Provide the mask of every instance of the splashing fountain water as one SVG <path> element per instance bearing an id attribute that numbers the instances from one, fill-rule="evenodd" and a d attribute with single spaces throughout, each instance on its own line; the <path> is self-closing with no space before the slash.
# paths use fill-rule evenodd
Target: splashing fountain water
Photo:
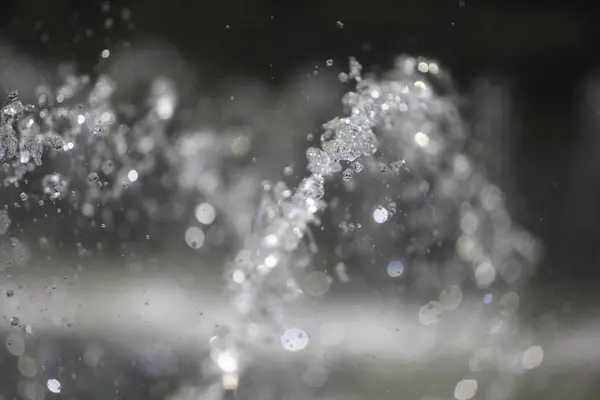
<path id="1" fill-rule="evenodd" d="M 305 152 L 309 174 L 294 189 L 281 182 L 261 181 L 261 200 L 248 232 L 246 221 L 224 206 L 230 197 L 249 199 L 254 194 L 242 178 L 228 185 L 221 175 L 228 158 L 245 158 L 248 137 L 197 132 L 177 134 L 174 142 L 168 133 L 179 108 L 176 86 L 166 78 L 155 78 L 150 88 L 145 111 L 123 106 L 115 99 L 116 83 L 107 75 L 100 75 L 93 86 L 89 77 L 69 74 L 65 84 L 52 93 L 49 87 L 39 87 L 37 106 L 25 106 L 14 92 L 0 115 L 0 157 L 4 163 L 4 186 L 28 185 L 34 170 L 65 162 L 61 153 L 70 155 L 66 169 L 49 171 L 40 179 L 41 193 L 28 193 L 18 188 L 22 204 L 44 196 L 53 204 L 65 199 L 85 219 L 98 220 L 102 228 L 122 234 L 142 219 L 133 208 L 127 211 L 131 224 L 119 224 L 111 212 L 131 191 L 142 200 L 140 208 L 151 220 L 182 218 L 184 205 L 172 202 L 168 195 L 162 200 L 144 195 L 144 184 L 158 183 L 164 193 L 200 191 L 202 198 L 194 209 L 194 216 L 202 225 L 211 225 L 219 213 L 228 216 L 242 246 L 226 271 L 236 317 L 229 327 L 220 327 L 211 341 L 211 372 L 218 374 L 218 391 L 238 389 L 240 375 L 252 363 L 253 351 L 272 335 L 284 349 L 295 353 L 310 345 L 312 333 L 285 323 L 285 304 L 305 294 L 300 280 L 318 249 L 310 227 L 320 226 L 322 211 L 329 205 L 331 218 L 345 237 L 364 231 L 354 215 L 324 196 L 326 183 L 340 173 L 346 189 L 368 206 L 366 212 L 375 226 L 368 234 L 379 239 L 377 230 L 390 229 L 388 240 L 404 244 L 402 260 L 386 254 L 385 272 L 392 280 L 405 276 L 411 268 L 417 276 L 421 265 L 436 264 L 436 270 L 427 269 L 428 280 L 437 275 L 437 284 L 423 283 L 424 287 L 438 290 L 417 312 L 420 323 L 429 327 L 461 306 L 465 291 L 484 290 L 483 304 L 497 304 L 499 313 L 488 321 L 494 338 L 473 356 L 477 361 L 495 359 L 497 368 L 504 368 L 507 361 L 496 344 L 512 331 L 519 300 L 516 290 L 519 278 L 528 274 L 522 267 L 535 264 L 539 250 L 534 238 L 511 222 L 500 190 L 488 182 L 479 166 L 468 156 L 467 133 L 454 100 L 450 79 L 437 63 L 422 58 L 399 57 L 394 68 L 386 77 L 363 77 L 361 64 L 351 58 L 349 74 L 340 74 L 342 82 L 354 82 L 357 87 L 342 98 L 348 115 L 326 122 L 319 147 L 311 147 Z M 476 379 L 466 378 L 456 385 L 454 396 L 458 399 L 470 399 L 480 388 Z M 190 247 L 199 250 L 207 239 L 204 230 L 192 225 L 182 234 Z M 312 275 L 314 293 L 326 293 L 331 282 L 327 274 Z M 525 368 L 540 362 L 540 347 L 524 348 Z M 8 207 L 0 216 L 0 234 L 5 235 L 11 226 Z M 363 175 L 379 190 L 358 191 Z M 341 250 L 344 256 L 371 252 L 369 247 Z M 343 262 L 335 268 L 342 282 L 348 279 Z M 401 217 L 402 236 L 389 221 Z M 19 242 L 11 237 L 13 258 L 18 257 Z M 491 290 L 499 275 L 504 282 Z M 51 391 L 62 390 L 53 381 Z M 248 174 L 246 183 L 257 181 Z M 465 281 L 472 277 L 472 289 Z"/>
<path id="2" fill-rule="evenodd" d="M 220 337 L 213 338 L 213 358 L 223 374 L 223 388 L 237 389 L 239 367 L 245 356 L 243 349 L 255 338 L 250 332 L 265 319 L 263 310 L 267 310 L 272 323 L 279 324 L 282 319 L 284 301 L 302 293 L 292 271 L 306 264 L 306 259 L 294 259 L 294 252 L 310 233 L 310 225 L 320 224 L 316 214 L 327 205 L 323 200 L 325 180 L 342 171 L 346 182 L 364 167 L 357 161 L 363 156 L 372 157 L 378 152 L 378 142 L 385 142 L 401 160 L 393 162 L 390 168 L 397 174 L 410 167 L 412 180 L 418 180 L 417 191 L 428 192 L 430 188 L 425 178 L 433 179 L 433 193 L 426 205 L 439 213 L 447 213 L 448 203 L 462 201 L 459 224 L 461 233 L 456 243 L 457 262 L 470 263 L 477 288 L 489 289 L 501 265 L 506 283 L 513 283 L 518 277 L 521 258 L 532 265 L 538 254 L 533 239 L 525 232 L 511 227 L 498 189 L 488 183 L 482 175 L 472 171 L 471 161 L 461 152 L 465 138 L 465 131 L 457 111 L 451 101 L 435 93 L 427 78 L 427 73 L 448 83 L 436 63 L 403 56 L 397 60 L 396 67 L 389 79 L 379 81 L 374 78 L 362 79 L 360 63 L 351 58 L 349 75 L 342 75 L 343 80 L 352 79 L 356 81 L 356 90 L 344 96 L 344 104 L 349 111 L 349 116 L 334 119 L 325 125 L 321 148 L 309 148 L 306 153 L 310 175 L 302 180 L 295 190 L 290 190 L 282 183 L 263 182 L 264 197 L 258 213 L 260 220 L 255 231 L 246 241 L 246 246 L 237 256 L 230 276 L 236 288 L 235 305 L 240 315 L 240 326 Z M 454 283 L 440 292 L 439 301 L 431 301 L 419 310 L 419 319 L 425 326 L 437 323 L 443 312 L 458 308 L 462 300 L 462 290 Z M 438 230 L 441 220 L 436 221 L 421 220 L 408 222 L 423 230 L 425 224 L 431 225 L 424 233 L 430 238 L 419 238 L 412 252 L 415 257 L 431 256 L 431 249 L 454 233 L 450 229 L 445 232 Z M 308 334 L 295 326 L 284 331 L 281 340 L 284 348 L 293 351 L 307 347 Z M 463 398 L 471 398 L 477 389 L 477 381 L 469 380 L 459 382 L 456 389 Z M 372 214 L 376 223 L 385 223 L 396 204 L 386 207 L 378 206 Z M 393 278 L 403 274 L 402 262 L 391 261 L 387 271 Z M 376 137 L 375 130 L 381 131 L 381 138 Z M 466 397 L 462 393 L 473 392 Z"/>

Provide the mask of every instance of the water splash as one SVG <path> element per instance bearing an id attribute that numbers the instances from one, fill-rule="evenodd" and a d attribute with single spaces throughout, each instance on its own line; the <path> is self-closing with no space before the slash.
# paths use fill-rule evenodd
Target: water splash
<path id="1" fill-rule="evenodd" d="M 507 215 L 499 190 L 478 173 L 473 162 L 462 152 L 466 139 L 466 130 L 452 99 L 435 91 L 434 85 L 448 86 L 452 83 L 435 62 L 407 57 L 397 59 L 396 68 L 384 79 L 362 77 L 360 64 L 351 58 L 349 74 L 342 75 L 342 81 L 354 80 L 357 89 L 344 96 L 343 102 L 348 112 L 347 116 L 334 119 L 324 125 L 320 148 L 311 147 L 306 152 L 309 175 L 294 189 L 290 189 L 282 182 L 263 182 L 264 193 L 254 232 L 246 238 L 246 247 L 239 253 L 229 274 L 235 293 L 234 303 L 240 316 L 239 324 L 212 341 L 215 354 L 225 354 L 236 359 L 236 371 L 225 370 L 216 362 L 223 374 L 223 382 L 238 382 L 237 374 L 243 370 L 247 350 L 257 338 L 248 334 L 249 328 L 258 326 L 268 331 L 273 324 L 276 330 L 285 331 L 282 337 L 283 348 L 303 349 L 308 343 L 308 338 L 300 347 L 291 344 L 288 332 L 303 331 L 299 328 L 283 326 L 284 302 L 303 294 L 294 272 L 307 264 L 310 256 L 299 250 L 306 241 L 311 249 L 310 227 L 320 224 L 318 213 L 328 205 L 324 200 L 326 180 L 341 172 L 344 181 L 349 181 L 364 168 L 357 160 L 364 156 L 368 165 L 392 155 L 400 161 L 377 163 L 381 173 L 402 176 L 406 188 L 399 191 L 401 204 L 406 207 L 419 199 L 422 210 L 415 210 L 405 223 L 415 231 L 408 252 L 413 260 L 431 256 L 432 248 L 439 247 L 442 240 L 452 240 L 456 232 L 448 222 L 448 207 L 462 201 L 458 224 L 460 233 L 456 243 L 454 257 L 446 251 L 446 261 L 471 264 L 476 287 L 485 289 L 491 286 L 499 269 L 517 263 L 536 263 L 537 250 L 534 240 L 524 231 L 498 219 Z M 419 310 L 419 318 L 425 326 L 439 323 L 444 313 L 458 308 L 463 297 L 459 286 L 450 286 L 440 291 L 440 301 L 431 301 Z M 396 212 L 396 202 L 390 201 L 389 210 L 379 205 L 372 214 L 376 223 L 383 223 Z M 388 264 L 388 275 L 395 277 L 405 273 L 389 266 L 403 265 L 396 261 Z M 412 193 L 413 187 L 421 194 L 432 192 L 425 199 Z M 385 150 L 378 156 L 378 147 L 382 142 Z M 223 384 L 226 389 L 234 389 L 238 386 Z M 459 391 L 463 397 L 463 384 Z"/>
<path id="2" fill-rule="evenodd" d="M 404 277 L 410 271 L 418 275 L 420 263 L 439 261 L 442 278 L 434 286 L 438 293 L 415 312 L 423 325 L 435 325 L 462 303 L 465 277 L 472 279 L 474 287 L 488 291 L 499 276 L 510 286 L 528 272 L 523 270 L 536 260 L 538 250 L 531 235 L 512 224 L 500 190 L 486 179 L 480 168 L 468 156 L 466 131 L 452 96 L 451 79 L 431 60 L 400 57 L 392 71 L 384 77 L 363 77 L 361 64 L 351 58 L 350 71 L 339 76 L 344 83 L 353 82 L 355 89 L 343 97 L 346 115 L 324 123 L 320 146 L 306 149 L 308 175 L 293 189 L 280 182 L 263 181 L 258 187 L 262 197 L 258 210 L 242 210 L 238 203 L 250 203 L 258 177 L 247 173 L 226 181 L 222 176 L 229 158 L 244 159 L 252 146 L 248 135 L 236 133 L 220 135 L 210 130 L 181 131 L 176 126 L 179 100 L 175 84 L 159 76 L 150 83 L 144 107 L 136 109 L 118 101 L 117 85 L 109 75 L 101 75 L 93 84 L 88 76 L 67 75 L 66 82 L 54 91 L 44 86 L 38 89 L 36 106 L 22 105 L 16 93 L 11 94 L 0 116 L 0 158 L 5 164 L 5 185 L 23 185 L 31 173 L 66 154 L 71 158 L 71 169 L 42 175 L 43 194 L 52 201 L 66 198 L 85 218 L 100 218 L 102 228 L 110 229 L 117 218 L 101 209 L 116 208 L 129 192 L 139 192 L 140 208 L 153 220 L 185 217 L 185 204 L 168 196 L 159 205 L 157 199 L 143 194 L 144 186 L 157 182 L 164 192 L 191 193 L 196 196 L 193 216 L 201 225 L 210 225 L 222 215 L 229 220 L 243 245 L 227 273 L 227 284 L 234 290 L 233 305 L 238 315 L 234 323 L 211 339 L 213 369 L 220 377 L 221 389 L 236 390 L 240 376 L 251 362 L 253 350 L 263 336 L 274 336 L 284 349 L 297 352 L 309 347 L 312 333 L 286 323 L 285 304 L 309 292 L 297 279 L 305 272 L 317 248 L 312 230 L 321 224 L 321 212 L 328 206 L 341 234 L 359 238 L 367 225 L 354 222 L 358 213 L 337 212 L 344 209 L 325 197 L 327 182 L 340 174 L 346 189 L 364 200 L 355 202 L 368 205 L 367 216 L 378 225 L 367 234 L 377 241 L 396 240 L 394 230 L 403 227 L 411 241 L 403 244 L 403 260 L 388 259 L 381 268 L 392 279 Z M 490 323 L 490 332 L 498 336 L 509 332 L 520 299 L 512 288 L 498 295 L 501 312 Z M 209 239 L 203 227 L 189 226 L 181 236 L 193 250 L 201 250 Z M 26 263 L 28 249 L 12 237 L 6 246 L 17 263 Z M 308 274 L 314 284 L 313 296 L 325 294 L 331 282 L 327 274 Z M 463 380 L 456 390 L 462 398 L 475 392 L 472 380 Z M 527 367 L 542 361 L 539 349 L 527 352 Z M 6 213 L 0 217 L 0 234 L 6 234 L 12 224 Z M 418 283 L 428 288 L 436 272 L 423 267 L 425 278 Z M 372 253 L 372 247 L 359 245 L 341 254 Z M 342 281 L 350 280 L 343 263 L 338 271 Z M 35 198 L 32 194 L 20 190 L 23 204 Z M 369 191 L 355 190 L 370 179 Z M 242 216 L 254 212 L 252 224 Z"/>

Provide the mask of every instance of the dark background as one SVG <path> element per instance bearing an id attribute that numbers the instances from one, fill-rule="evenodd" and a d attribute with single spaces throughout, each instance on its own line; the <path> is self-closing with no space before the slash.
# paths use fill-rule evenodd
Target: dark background
<path id="1" fill-rule="evenodd" d="M 600 64 L 597 42 L 599 37 L 597 17 L 593 7 L 570 2 L 535 2 L 418 0 L 324 1 L 281 2 L 264 0 L 242 1 L 145 0 L 122 2 L 29 0 L 3 3 L 1 34 L 23 52 L 47 60 L 75 60 L 82 71 L 93 71 L 102 49 L 136 45 L 138 39 L 154 37 L 169 43 L 208 82 L 216 85 L 233 76 L 248 76 L 272 85 L 275 90 L 303 68 L 310 74 L 314 65 L 324 65 L 325 60 L 332 58 L 339 67 L 350 56 L 355 56 L 370 70 L 386 69 L 396 55 L 405 53 L 435 57 L 453 73 L 460 91 L 471 104 L 466 109 L 474 134 L 480 135 L 490 155 L 497 151 L 504 155 L 490 165 L 490 173 L 507 192 L 512 215 L 528 229 L 543 239 L 547 251 L 539 279 L 585 279 L 597 276 L 600 209 L 598 202 L 600 135 L 600 98 L 596 96 L 594 74 Z M 477 119 L 487 120 L 485 129 L 478 129 Z M 113 18 L 113 27 L 106 28 L 106 18 Z M 130 10 L 130 18 L 123 18 L 123 8 Z"/>

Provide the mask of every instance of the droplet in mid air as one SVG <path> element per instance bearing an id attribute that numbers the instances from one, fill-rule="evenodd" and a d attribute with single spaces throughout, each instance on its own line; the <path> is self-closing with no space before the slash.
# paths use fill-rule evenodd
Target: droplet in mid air
<path id="1" fill-rule="evenodd" d="M 418 132 L 415 136 L 414 141 L 415 139 L 416 144 L 421 147 L 426 147 L 429 143 L 430 140 L 428 136 L 425 134 L 421 132 Z"/>
<path id="2" fill-rule="evenodd" d="M 300 351 L 306 348 L 309 342 L 309 337 L 306 332 L 299 328 L 291 328 L 286 330 L 281 337 L 281 343 L 284 349 L 293 352 Z"/>
<path id="3" fill-rule="evenodd" d="M 216 217 L 216 211 L 212 205 L 208 203 L 201 203 L 196 207 L 195 214 L 197 220 L 201 223 L 205 225 L 209 225 L 213 222 Z"/>
<path id="4" fill-rule="evenodd" d="M 535 345 L 537 346 L 532 346 L 525 351 L 522 357 L 522 364 L 525 369 L 530 370 L 534 369 L 540 366 L 542 362 L 544 357 L 544 353 L 542 347 Z"/>
<path id="5" fill-rule="evenodd" d="M 376 222 L 380 224 L 385 222 L 388 220 L 389 214 L 388 210 L 381 206 L 379 206 L 374 210 L 373 214 L 373 218 Z"/>
<path id="6" fill-rule="evenodd" d="M 404 266 L 402 262 L 400 261 L 394 260 L 389 263 L 387 267 L 387 273 L 389 277 L 396 278 L 402 276 L 404 272 Z"/>
<path id="7" fill-rule="evenodd" d="M 461 288 L 457 285 L 451 285 L 440 292 L 440 297 L 439 301 L 442 306 L 445 310 L 453 310 L 459 307 L 463 300 L 463 294 Z"/>
<path id="8" fill-rule="evenodd" d="M 218 366 L 225 372 L 230 373 L 237 371 L 238 367 L 238 364 L 236 359 L 233 355 L 228 352 L 223 352 L 218 356 L 217 361 Z"/>
<path id="9" fill-rule="evenodd" d="M 456 400 L 468 400 L 474 397 L 476 393 L 478 388 L 478 384 L 476 380 L 472 379 L 462 379 L 455 387 L 454 396 Z"/>
<path id="10" fill-rule="evenodd" d="M 443 311 L 441 303 L 434 301 L 430 301 L 429 303 L 423 306 L 419 310 L 419 320 L 423 325 L 428 326 L 435 324 L 440 321 Z"/>
<path id="11" fill-rule="evenodd" d="M 329 289 L 332 280 L 330 276 L 323 272 L 319 271 L 311 271 L 307 276 L 304 283 L 304 288 L 305 292 L 313 296 L 321 296 L 327 293 Z"/>
<path id="12" fill-rule="evenodd" d="M 137 181 L 138 177 L 138 175 L 137 171 L 132 169 L 132 170 L 129 171 L 127 176 L 129 181 L 132 183 Z"/>
<path id="13" fill-rule="evenodd" d="M 42 184 L 44 193 L 48 195 L 51 200 L 54 200 L 60 197 L 65 194 L 68 187 L 68 182 L 61 175 L 57 173 L 45 175 L 42 180 Z"/>
<path id="14" fill-rule="evenodd" d="M 62 388 L 61 384 L 58 380 L 54 379 L 49 379 L 47 382 L 47 387 L 49 391 L 55 394 L 57 394 L 61 392 Z"/>
<path id="15" fill-rule="evenodd" d="M 197 227 L 193 226 L 188 228 L 185 234 L 185 240 L 188 245 L 189 246 L 194 249 L 198 249 L 202 247 L 204 243 L 205 239 L 205 235 L 203 231 Z"/>

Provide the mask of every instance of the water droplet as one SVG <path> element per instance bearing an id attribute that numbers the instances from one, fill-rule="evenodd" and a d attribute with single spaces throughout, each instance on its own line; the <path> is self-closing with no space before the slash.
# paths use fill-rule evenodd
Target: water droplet
<path id="1" fill-rule="evenodd" d="M 312 365 L 304 372 L 302 377 L 305 383 L 314 388 L 322 387 L 327 381 L 329 377 L 328 371 L 324 368 L 320 366 L 316 365 Z"/>
<path id="2" fill-rule="evenodd" d="M 333 65 L 333 60 L 331 59 L 329 59 L 326 61 L 326 65 L 330 67 L 331 66 Z"/>
<path id="3" fill-rule="evenodd" d="M 501 297 L 499 301 L 500 312 L 505 315 L 510 315 L 515 313 L 518 309 L 520 305 L 520 298 L 517 293 L 513 292 L 508 292 Z"/>
<path id="4" fill-rule="evenodd" d="M 492 303 L 493 299 L 493 295 L 490 293 L 489 293 L 485 295 L 483 299 L 484 304 L 488 305 Z"/>
<path id="5" fill-rule="evenodd" d="M 6 336 L 5 343 L 5 347 L 8 352 L 9 353 L 14 356 L 20 356 L 24 355 L 26 346 L 23 338 L 17 333 L 12 333 Z"/>
<path id="6" fill-rule="evenodd" d="M 202 247 L 204 243 L 205 239 L 205 235 L 203 231 L 197 227 L 193 226 L 189 227 L 185 233 L 185 240 L 188 245 L 189 246 L 194 249 L 198 249 Z"/>
<path id="7" fill-rule="evenodd" d="M 195 216 L 198 221 L 204 225 L 208 225 L 212 224 L 216 217 L 216 211 L 212 205 L 208 203 L 201 203 L 196 207 L 195 212 Z"/>
<path id="8" fill-rule="evenodd" d="M 105 59 L 109 57 L 110 55 L 110 51 L 108 49 L 104 49 L 101 54 L 101 57 Z"/>
<path id="9" fill-rule="evenodd" d="M 130 170 L 127 176 L 129 181 L 132 183 L 138 180 L 138 174 L 136 170 Z"/>
<path id="10" fill-rule="evenodd" d="M 468 400 L 475 396 L 478 388 L 478 384 L 476 380 L 472 379 L 464 379 L 456 384 L 454 392 L 454 396 L 456 400 Z"/>
<path id="11" fill-rule="evenodd" d="M 24 376 L 28 378 L 34 378 L 37 373 L 37 365 L 36 361 L 32 358 L 28 356 L 20 356 L 17 362 L 17 366 L 20 373 Z"/>
<path id="12" fill-rule="evenodd" d="M 513 260 L 511 260 L 502 265 L 500 273 L 503 279 L 508 283 L 513 283 L 518 280 L 521 275 L 521 270 L 522 268 L 520 262 Z"/>
<path id="13" fill-rule="evenodd" d="M 534 369 L 540 366 L 542 362 L 544 357 L 544 353 L 542 347 L 535 345 L 537 346 L 532 346 L 527 349 L 524 353 L 522 357 L 522 364 L 525 369 L 530 370 Z"/>
<path id="14" fill-rule="evenodd" d="M 267 266 L 269 268 L 274 268 L 279 262 L 279 260 L 276 255 L 272 254 L 266 257 L 265 256 L 264 265 Z"/>
<path id="15" fill-rule="evenodd" d="M 320 271 L 312 271 L 306 276 L 304 284 L 304 291 L 310 295 L 315 296 L 322 296 L 328 292 L 329 288 L 332 280 L 330 276 Z"/>
<path id="16" fill-rule="evenodd" d="M 306 332 L 299 328 L 290 328 L 284 332 L 280 339 L 282 345 L 284 349 L 293 352 L 300 351 L 306 348 L 309 342 L 309 337 Z"/>
<path id="17" fill-rule="evenodd" d="M 217 363 L 220 368 L 225 372 L 230 373 L 237 371 L 238 365 L 236 358 L 232 354 L 228 352 L 222 352 L 217 359 Z"/>
<path id="18" fill-rule="evenodd" d="M 388 219 L 389 215 L 388 210 L 381 206 L 379 206 L 374 210 L 373 214 L 373 218 L 376 222 L 380 224 L 386 222 Z"/>
<path id="19" fill-rule="evenodd" d="M 54 379 L 49 379 L 47 382 L 47 387 L 49 391 L 55 394 L 57 394 L 61 392 L 62 388 L 61 384 L 58 380 Z"/>
<path id="20" fill-rule="evenodd" d="M 283 171 L 284 175 L 289 176 L 291 176 L 292 175 L 294 170 L 292 165 L 288 165 L 290 166 L 286 166 Z"/>
<path id="21" fill-rule="evenodd" d="M 127 8 L 123 8 L 121 11 L 121 19 L 125 21 L 130 19 L 131 15 L 131 11 Z"/>
<path id="22" fill-rule="evenodd" d="M 417 132 L 414 139 L 416 144 L 421 147 L 426 147 L 429 143 L 430 140 L 428 136 L 425 134 L 421 132 Z"/>
<path id="23" fill-rule="evenodd" d="M 42 185 L 44 193 L 49 196 L 50 200 L 54 200 L 58 198 L 66 192 L 68 188 L 68 183 L 60 174 L 55 173 L 44 176 L 42 180 Z"/>
<path id="24" fill-rule="evenodd" d="M 436 301 L 430 301 L 429 303 L 423 306 L 419 310 L 419 320 L 422 325 L 429 326 L 435 324 L 440 320 L 443 313 L 443 309 L 440 303 Z"/>
<path id="25" fill-rule="evenodd" d="M 447 310 L 453 310 L 458 308 L 462 302 L 463 298 L 463 293 L 459 286 L 453 285 L 443 290 L 440 294 L 440 299 L 439 301 L 443 308 Z"/>
<path id="26" fill-rule="evenodd" d="M 93 135 L 100 136 L 102 136 L 104 134 L 104 130 L 101 126 L 97 125 L 96 125 L 92 131 Z"/>
<path id="27" fill-rule="evenodd" d="M 359 173 L 364 169 L 363 165 L 359 162 L 354 162 L 351 167 L 357 173 Z"/>
<path id="28" fill-rule="evenodd" d="M 387 267 L 387 273 L 389 277 L 396 278 L 402 276 L 404 272 L 404 266 L 402 262 L 400 261 L 395 260 L 390 262 L 389 263 Z"/>
<path id="29" fill-rule="evenodd" d="M 15 90 L 8 93 L 7 97 L 10 102 L 17 101 L 19 98 L 19 92 L 16 90 Z"/>
<path id="30" fill-rule="evenodd" d="M 0 210 L 0 235 L 2 235 L 6 234 L 11 224 L 11 221 L 6 210 Z"/>
<path id="31" fill-rule="evenodd" d="M 342 179 L 345 181 L 350 181 L 352 178 L 354 173 L 352 169 L 346 168 L 342 173 Z"/>
<path id="32" fill-rule="evenodd" d="M 478 287 L 483 288 L 489 287 L 494 281 L 496 276 L 496 272 L 495 269 L 491 263 L 487 261 L 485 261 L 478 265 L 475 271 L 475 279 Z"/>
<path id="33" fill-rule="evenodd" d="M 233 273 L 232 278 L 234 282 L 238 284 L 242 284 L 245 280 L 246 277 L 245 276 L 244 272 L 240 270 L 235 270 Z"/>
<path id="34" fill-rule="evenodd" d="M 28 199 L 28 195 L 24 192 L 23 191 L 20 195 L 21 200 L 23 201 L 27 201 Z"/>

